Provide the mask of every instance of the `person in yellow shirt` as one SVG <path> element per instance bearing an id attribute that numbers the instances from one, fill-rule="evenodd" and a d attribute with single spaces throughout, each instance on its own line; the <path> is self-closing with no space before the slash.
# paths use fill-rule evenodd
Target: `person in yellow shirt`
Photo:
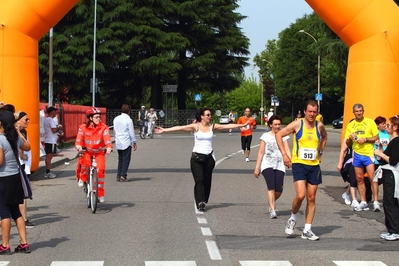
<path id="1" fill-rule="evenodd" d="M 320 122 L 324 122 L 324 120 L 323 116 L 319 113 L 318 113 L 315 119 L 316 121 Z"/>
<path id="2" fill-rule="evenodd" d="M 353 112 L 356 118 L 348 124 L 346 128 L 345 137 L 347 146 L 353 148 L 353 160 L 352 164 L 354 168 L 361 200 L 360 205 L 354 208 L 355 211 L 366 211 L 370 209 L 366 200 L 366 189 L 364 181 L 364 169 L 365 167 L 370 182 L 374 200 L 373 206 L 375 211 L 381 211 L 380 203 L 378 201 L 378 182 L 373 182 L 374 174 L 374 142 L 380 139 L 377 125 L 372 119 L 364 117 L 364 106 L 358 103 L 353 105 Z"/>
<path id="3" fill-rule="evenodd" d="M 283 157 L 284 164 L 292 170 L 296 194 L 293 200 L 291 214 L 286 226 L 285 231 L 286 235 L 293 235 L 298 213 L 303 201 L 306 196 L 307 204 L 305 214 L 305 225 L 301 237 L 302 239 L 311 240 L 317 240 L 320 238 L 312 232 L 311 228 L 315 213 L 316 207 L 315 199 L 318 185 L 322 183 L 322 178 L 320 166 L 321 159 L 327 140 L 327 133 L 324 124 L 315 120 L 318 109 L 317 102 L 313 100 L 309 100 L 305 105 L 304 112 L 304 118 L 300 118 L 292 122 L 276 134 L 276 141 Z M 283 137 L 293 133 L 292 161 L 286 151 L 283 142 Z"/>

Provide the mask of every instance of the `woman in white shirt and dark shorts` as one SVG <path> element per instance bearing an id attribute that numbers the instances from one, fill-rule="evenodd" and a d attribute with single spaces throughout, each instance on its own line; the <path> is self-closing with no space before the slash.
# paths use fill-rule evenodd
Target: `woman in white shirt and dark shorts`
<path id="1" fill-rule="evenodd" d="M 270 219 L 278 218 L 275 209 L 275 202 L 282 195 L 285 172 L 285 167 L 282 155 L 277 145 L 275 138 L 275 134 L 280 130 L 282 118 L 277 115 L 272 115 L 268 121 L 268 125 L 271 130 L 263 134 L 260 139 L 260 143 L 254 175 L 257 179 L 261 172 L 265 179 L 268 188 L 267 195 L 269 205 Z M 287 141 L 289 136 L 283 138 L 285 149 L 289 157 L 291 157 L 290 149 Z"/>

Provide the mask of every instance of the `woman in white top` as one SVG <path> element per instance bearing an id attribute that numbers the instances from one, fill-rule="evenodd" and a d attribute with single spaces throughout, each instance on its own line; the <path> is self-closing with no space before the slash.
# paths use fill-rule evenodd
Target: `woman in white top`
<path id="1" fill-rule="evenodd" d="M 154 108 L 150 108 L 149 114 L 148 112 L 146 115 L 146 119 L 148 120 L 148 124 L 147 135 L 148 136 L 152 135 L 152 133 L 154 126 L 155 123 L 158 118 L 156 112 L 154 112 Z"/>
<path id="2" fill-rule="evenodd" d="M 277 218 L 275 207 L 275 202 L 282 195 L 285 172 L 285 167 L 282 155 L 278 147 L 275 138 L 275 134 L 281 129 L 281 117 L 277 115 L 272 115 L 268 121 L 268 125 L 271 129 L 270 131 L 263 134 L 260 139 L 260 143 L 254 175 L 257 179 L 261 172 L 265 179 L 268 188 L 267 197 L 269 205 L 270 219 Z M 285 149 L 289 157 L 291 157 L 290 149 L 287 141 L 289 137 L 287 136 L 283 138 Z"/>
<path id="3" fill-rule="evenodd" d="M 176 126 L 169 128 L 165 128 L 159 127 L 154 130 L 155 134 L 160 134 L 164 132 L 182 131 L 195 132 L 194 135 L 195 142 L 190 162 L 191 170 L 195 183 L 194 194 L 196 205 L 200 211 L 204 211 L 210 195 L 212 176 L 212 172 L 215 165 L 215 158 L 212 146 L 213 130 L 221 130 L 244 127 L 249 123 L 243 124 L 227 124 L 223 125 L 210 123 L 212 115 L 210 109 L 205 108 L 198 111 L 196 115 L 196 119 L 197 123 L 181 126 Z"/>

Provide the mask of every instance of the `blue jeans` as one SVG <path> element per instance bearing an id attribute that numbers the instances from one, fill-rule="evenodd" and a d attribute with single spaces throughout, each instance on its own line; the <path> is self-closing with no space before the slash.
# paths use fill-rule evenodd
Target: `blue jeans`
<path id="1" fill-rule="evenodd" d="M 118 161 L 117 176 L 121 177 L 122 176 L 126 178 L 131 158 L 131 156 L 132 146 L 130 146 L 124 150 L 118 150 Z"/>

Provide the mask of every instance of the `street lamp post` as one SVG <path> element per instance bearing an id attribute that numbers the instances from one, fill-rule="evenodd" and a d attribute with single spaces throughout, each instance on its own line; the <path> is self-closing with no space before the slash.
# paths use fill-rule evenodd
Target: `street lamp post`
<path id="1" fill-rule="evenodd" d="M 277 114 L 277 107 L 275 101 L 274 103 L 274 99 L 273 98 L 271 104 L 274 108 L 274 114 Z M 273 69 L 274 66 L 273 63 L 265 59 L 263 59 L 261 60 L 271 65 Z M 277 99 L 277 91 L 274 85 L 274 94 L 271 96 L 273 96 L 272 98 L 276 97 Z M 273 77 L 272 72 L 271 74 L 270 74 L 273 79 Z M 273 80 L 273 85 L 274 83 L 274 78 Z"/>
<path id="2" fill-rule="evenodd" d="M 96 82 L 95 83 L 96 78 L 96 74 L 95 70 L 96 64 L 96 32 L 97 14 L 97 0 L 95 0 L 94 5 L 94 23 L 93 44 L 93 64 L 92 83 L 92 105 L 94 108 L 95 104 Z"/>
<path id="3" fill-rule="evenodd" d="M 320 94 L 320 53 L 318 53 L 318 90 L 318 94 Z M 314 36 L 304 30 L 300 30 L 299 32 L 304 33 L 311 37 L 316 43 L 318 42 Z M 318 113 L 320 113 L 320 101 L 319 99 L 317 100 L 318 104 Z"/>

